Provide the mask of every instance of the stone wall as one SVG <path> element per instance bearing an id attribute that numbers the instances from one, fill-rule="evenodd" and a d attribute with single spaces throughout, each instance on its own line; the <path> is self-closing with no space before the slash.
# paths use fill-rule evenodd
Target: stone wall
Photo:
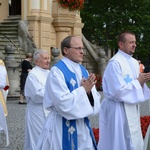
<path id="1" fill-rule="evenodd" d="M 82 66 L 86 66 L 85 67 L 89 72 L 90 74 L 92 72 L 97 74 L 98 72 L 98 63 L 93 59 L 88 50 L 86 50 L 84 54 L 84 59 L 82 64 L 84 65 Z"/>

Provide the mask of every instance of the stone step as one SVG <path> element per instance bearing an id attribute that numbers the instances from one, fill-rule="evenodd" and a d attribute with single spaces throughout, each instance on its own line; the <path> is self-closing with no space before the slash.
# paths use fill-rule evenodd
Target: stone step
<path id="1" fill-rule="evenodd" d="M 11 31 L 18 29 L 18 26 L 16 25 L 17 26 L 13 25 L 15 26 L 7 25 L 1 25 L 0 23 L 0 29 L 2 30 L 3 28 L 4 32 L 8 30 L 9 32 L 11 28 L 13 30 Z M 1 32 L 2 32 L 2 31 L 1 30 Z"/>
<path id="2" fill-rule="evenodd" d="M 18 38 L 17 36 L 17 38 L 13 37 L 14 38 L 8 38 L 10 39 L 0 37 L 0 42 L 3 43 L 5 42 L 6 43 L 11 41 L 14 42 L 14 43 L 19 41 Z"/>
<path id="3" fill-rule="evenodd" d="M 10 28 L 13 27 L 18 27 L 18 23 L 13 24 L 15 23 L 11 24 L 6 23 L 6 25 L 3 21 L 3 23 L 0 23 L 0 28 L 3 27 L 9 28 L 8 27 Z"/>
<path id="4" fill-rule="evenodd" d="M 18 39 L 18 35 L 7 35 L 7 36 L 0 34 L 0 39 L 2 39 L 6 38 L 7 40 L 7 38 L 14 39 Z"/>
<path id="5" fill-rule="evenodd" d="M 18 32 L 14 31 L 5 31 L 7 32 L 1 31 L 0 33 L 1 33 L 7 36 L 8 35 L 14 35 L 18 36 Z"/>
<path id="6" fill-rule="evenodd" d="M 0 22 L 0 26 L 7 27 L 8 26 L 9 27 L 14 26 L 12 27 L 17 27 L 18 26 L 18 22 L 6 21 L 8 22 Z"/>
<path id="7" fill-rule="evenodd" d="M 26 54 L 23 50 L 17 49 L 15 49 L 13 55 L 20 55 L 20 54 L 24 56 Z M 0 50 L 3 54 L 7 55 L 9 55 L 5 53 L 5 50 Z"/>
<path id="8" fill-rule="evenodd" d="M 6 27 L 1 27 L 0 25 L 0 32 L 3 32 L 3 34 L 6 30 L 6 32 L 9 31 L 16 31 L 18 34 L 18 27 L 8 27 L 10 26 Z"/>
<path id="9" fill-rule="evenodd" d="M 20 58 L 23 59 L 25 58 L 25 52 L 24 54 L 21 50 L 20 52 L 16 51 L 15 51 L 13 55 L 15 58 L 20 59 Z M 8 56 L 9 54 L 4 53 L 5 56 Z"/>
<path id="10" fill-rule="evenodd" d="M 8 25 L 9 23 L 9 25 L 13 24 L 14 25 L 18 25 L 18 21 L 17 20 L 13 21 L 14 20 L 10 21 L 12 20 L 7 20 L 3 22 L 0 23 L 3 24 Z"/>
<path id="11" fill-rule="evenodd" d="M 18 41 L 14 42 L 14 44 L 10 43 L 12 42 L 7 41 L 5 42 L 0 42 L 0 47 L 1 51 L 3 48 L 5 51 L 5 46 L 8 45 L 13 45 L 14 50 L 15 49 L 21 48 L 19 46 L 19 42 Z M 15 44 L 15 47 L 14 45 Z"/>
<path id="12" fill-rule="evenodd" d="M 0 45 L 0 49 L 2 49 L 7 45 L 13 45 L 13 48 L 18 49 L 16 48 L 20 48 L 19 45 L 19 43 L 15 43 L 15 46 L 10 42 L 6 43 L 1 43 Z"/>
<path id="13" fill-rule="evenodd" d="M 10 22 L 11 23 L 15 23 L 19 24 L 17 23 L 21 20 L 21 16 L 10 16 L 6 19 L 4 19 L 2 23 L 6 24 L 5 23 L 7 24 L 8 23 Z"/>
<path id="14" fill-rule="evenodd" d="M 21 15 L 10 15 L 12 16 L 8 16 L 8 18 L 3 21 L 5 21 L 9 20 L 12 21 L 12 20 L 16 21 L 17 19 L 17 21 L 21 20 Z"/>

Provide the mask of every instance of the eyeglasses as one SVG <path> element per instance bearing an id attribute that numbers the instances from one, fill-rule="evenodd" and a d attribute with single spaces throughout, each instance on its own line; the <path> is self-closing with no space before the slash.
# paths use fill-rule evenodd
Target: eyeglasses
<path id="1" fill-rule="evenodd" d="M 87 49 L 83 47 L 67 47 L 69 48 L 73 48 L 79 51 L 83 50 L 84 51 Z"/>

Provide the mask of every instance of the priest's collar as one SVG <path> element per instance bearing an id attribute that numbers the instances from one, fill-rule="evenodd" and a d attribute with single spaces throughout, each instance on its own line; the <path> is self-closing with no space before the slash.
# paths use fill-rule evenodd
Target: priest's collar
<path id="1" fill-rule="evenodd" d="M 67 63 L 65 64 L 70 64 L 72 66 L 77 66 L 75 67 L 79 66 L 79 63 L 77 63 L 71 60 L 66 57 L 64 57 L 63 56 L 62 61 L 65 61 Z"/>
<path id="2" fill-rule="evenodd" d="M 44 72 L 50 71 L 48 70 L 50 69 L 45 69 L 37 65 L 35 67 L 39 69 Z"/>
<path id="3" fill-rule="evenodd" d="M 132 55 L 130 55 L 124 52 L 119 49 L 118 52 L 119 53 L 121 54 L 128 59 L 132 58 Z"/>

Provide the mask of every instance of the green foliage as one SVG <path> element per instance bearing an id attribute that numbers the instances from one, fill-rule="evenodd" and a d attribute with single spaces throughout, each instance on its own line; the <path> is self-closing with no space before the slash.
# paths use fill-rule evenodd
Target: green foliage
<path id="1" fill-rule="evenodd" d="M 146 83 L 149 88 L 150 88 L 150 82 L 148 82 Z"/>
<path id="2" fill-rule="evenodd" d="M 150 5 L 150 1 L 148 0 L 121 0 L 123 1 L 115 0 L 85 0 L 84 8 L 81 12 L 81 17 L 84 24 L 83 31 L 82 31 L 84 35 L 88 40 L 93 42 L 105 48 L 116 49 L 117 47 L 117 42 L 116 38 L 119 33 L 124 30 L 130 30 L 136 34 L 137 38 L 137 46 L 135 56 L 142 60 L 142 61 L 148 59 L 150 56 L 150 49 L 149 51 L 150 45 L 150 27 L 149 29 L 150 23 L 150 10 L 149 12 Z"/>

